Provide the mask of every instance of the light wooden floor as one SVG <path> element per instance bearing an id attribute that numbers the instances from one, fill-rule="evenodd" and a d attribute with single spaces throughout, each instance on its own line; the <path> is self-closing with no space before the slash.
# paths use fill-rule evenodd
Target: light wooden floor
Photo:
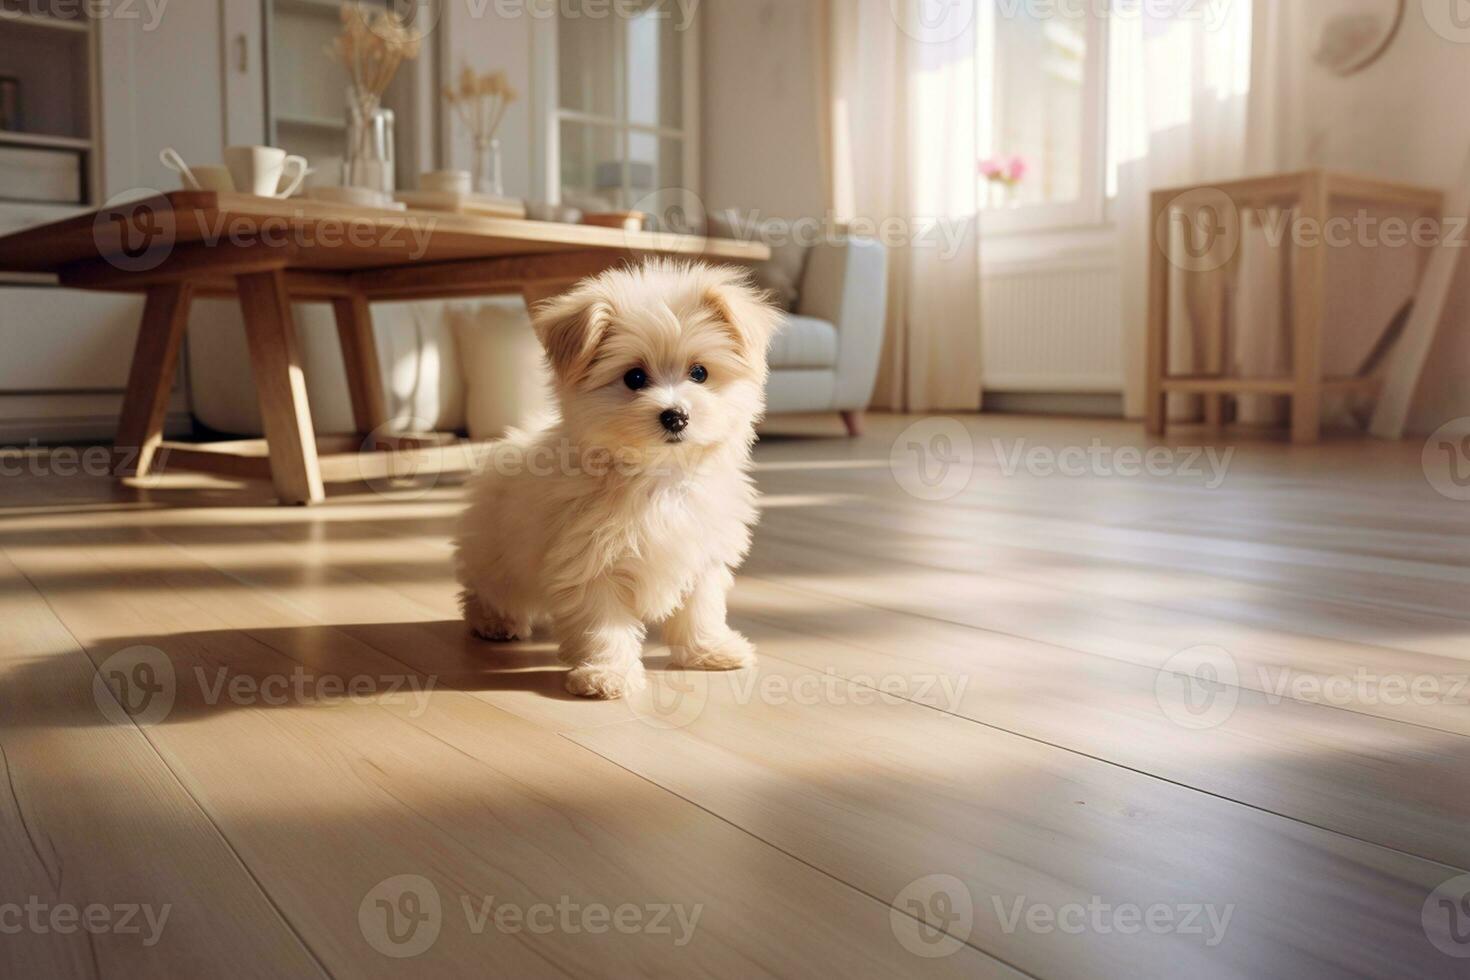
<path id="1" fill-rule="evenodd" d="M 763 653 L 758 672 L 719 676 L 670 673 L 652 645 L 653 692 L 630 704 L 567 699 L 548 645 L 491 648 L 462 635 L 449 563 L 456 490 L 451 484 L 340 494 L 313 510 L 263 507 L 266 491 L 169 476 L 147 489 L 116 489 L 106 479 L 32 475 L 0 479 L 0 977 L 317 976 L 506 976 L 1463 977 L 1470 864 L 1470 511 L 1426 483 L 1418 444 L 1242 442 L 1218 488 L 1204 474 L 1059 476 L 1007 471 L 1015 449 L 1148 446 L 1132 424 L 979 417 L 956 432 L 880 416 L 865 439 L 768 437 L 757 450 L 767 515 L 732 600 L 732 617 Z M 931 448 L 958 459 L 923 459 L 927 478 L 958 493 L 937 501 L 913 466 Z"/>

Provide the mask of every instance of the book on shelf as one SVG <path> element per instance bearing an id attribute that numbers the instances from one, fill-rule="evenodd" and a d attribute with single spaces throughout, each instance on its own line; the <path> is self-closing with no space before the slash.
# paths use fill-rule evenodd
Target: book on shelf
<path id="1" fill-rule="evenodd" d="M 86 202 L 85 156 L 82 151 L 74 149 L 7 145 L 4 140 L 4 134 L 0 132 L 0 200 L 39 203 L 79 205 Z"/>

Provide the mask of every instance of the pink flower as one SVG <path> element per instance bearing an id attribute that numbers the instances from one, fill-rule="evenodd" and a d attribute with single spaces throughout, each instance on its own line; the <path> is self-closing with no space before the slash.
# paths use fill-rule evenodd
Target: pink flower
<path id="1" fill-rule="evenodd" d="M 979 172 L 986 180 L 1012 186 L 1019 184 L 1029 171 L 1029 164 L 1023 156 L 1013 155 L 1011 156 L 997 156 L 981 160 L 979 164 Z"/>

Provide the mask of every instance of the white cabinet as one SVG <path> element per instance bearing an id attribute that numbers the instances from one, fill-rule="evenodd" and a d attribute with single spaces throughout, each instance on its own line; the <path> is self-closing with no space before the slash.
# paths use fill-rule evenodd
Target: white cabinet
<path id="1" fill-rule="evenodd" d="M 188 159 L 218 159 L 222 145 L 221 4 L 201 2 L 168 5 L 167 16 L 153 18 L 138 4 L 138 16 L 66 17 L 85 5 L 30 3 L 26 28 L 38 37 L 62 39 L 48 45 L 48 77 L 71 94 L 38 102 L 24 93 L 26 127 L 47 137 L 69 141 L 86 151 L 89 182 L 83 205 L 95 206 L 124 194 L 137 195 L 177 187 L 174 177 L 157 161 L 160 148 L 173 145 Z M 0 362 L 0 443 L 111 437 L 115 428 L 141 307 L 139 298 L 30 285 L 25 288 L 0 288 L 0 340 L 7 354 Z M 10 229 L 57 219 L 80 209 L 32 203 L 0 204 L 0 225 Z M 190 423 L 183 371 L 166 424 L 171 433 L 188 430 Z M 13 26 L 7 19 L 0 37 L 14 41 Z"/>

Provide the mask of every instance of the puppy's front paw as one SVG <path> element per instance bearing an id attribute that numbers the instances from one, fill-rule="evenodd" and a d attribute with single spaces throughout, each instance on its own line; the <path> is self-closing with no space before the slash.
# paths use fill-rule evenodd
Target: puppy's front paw
<path id="1" fill-rule="evenodd" d="M 671 663 L 675 668 L 719 671 L 740 669 L 753 666 L 756 662 L 755 650 L 751 642 L 739 633 L 731 630 L 712 641 L 708 641 L 696 646 L 672 646 L 671 651 Z"/>
<path id="2" fill-rule="evenodd" d="M 632 692 L 643 689 L 646 685 L 645 670 L 641 663 L 635 663 L 624 671 L 604 665 L 587 665 L 576 667 L 567 674 L 566 688 L 570 693 L 582 697 L 610 700 L 619 699 Z"/>

